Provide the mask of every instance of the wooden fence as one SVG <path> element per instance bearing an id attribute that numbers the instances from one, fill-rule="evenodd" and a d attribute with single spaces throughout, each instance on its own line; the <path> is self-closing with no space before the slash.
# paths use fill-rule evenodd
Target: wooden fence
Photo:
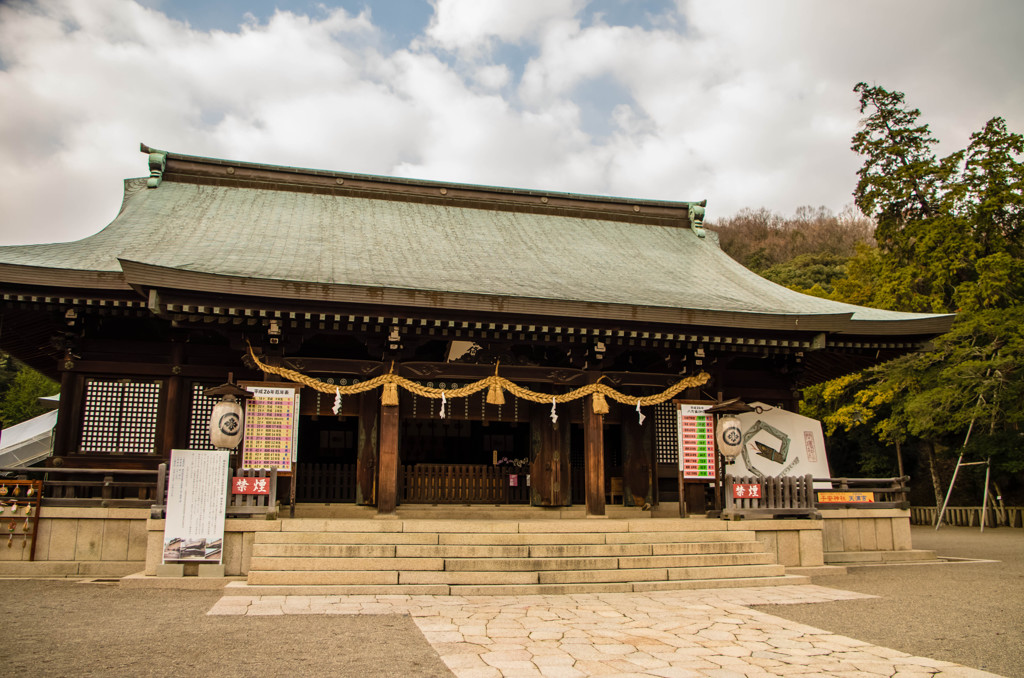
<path id="1" fill-rule="evenodd" d="M 908 497 L 910 476 L 887 478 L 816 478 L 818 498 L 817 508 L 822 509 L 851 508 L 891 508 L 906 509 L 910 508 Z M 870 498 L 870 501 L 839 501 L 841 495 L 847 495 L 853 500 L 858 494 L 864 499 Z M 832 495 L 829 501 L 821 501 L 823 495 Z M 824 483 L 831 484 L 831 490 L 821 488 Z"/>
<path id="2" fill-rule="evenodd" d="M 428 503 L 432 504 L 453 503 L 484 503 L 493 504 L 529 502 L 529 489 L 526 485 L 526 474 L 517 474 L 516 485 L 511 485 L 509 474 L 499 467 L 484 465 L 418 464 L 400 467 L 400 501 L 404 503 Z"/>
<path id="3" fill-rule="evenodd" d="M 816 511 L 812 475 L 772 477 L 734 477 L 726 474 L 724 481 L 725 502 L 722 517 L 726 519 L 791 517 L 820 517 L 820 513 Z M 748 490 L 752 486 L 759 488 L 753 494 Z"/>
<path id="4" fill-rule="evenodd" d="M 92 469 L 82 468 L 7 467 L 0 468 L 0 472 L 19 478 L 43 480 L 43 494 L 42 507 L 73 507 L 148 508 L 157 502 L 159 470 Z"/>
<path id="5" fill-rule="evenodd" d="M 240 469 L 229 470 L 226 507 L 226 517 L 244 517 L 261 516 L 269 520 L 277 518 L 277 469 Z M 269 494 L 257 495 L 232 494 L 231 489 L 232 477 L 265 478 L 269 481 Z M 151 518 L 163 518 L 165 514 L 168 485 L 167 480 L 167 464 L 163 463 L 158 467 L 157 490 L 156 496 L 160 500 L 151 506 Z"/>
<path id="6" fill-rule="evenodd" d="M 354 503 L 356 499 L 356 466 L 352 464 L 332 464 L 302 463 L 296 465 L 295 479 L 296 483 L 296 502 L 331 503 Z"/>
<path id="7" fill-rule="evenodd" d="M 1000 508 L 989 507 L 985 519 L 985 527 L 1024 527 L 1024 507 L 1016 506 L 1008 506 Z M 943 519 L 943 524 L 955 526 L 981 527 L 982 507 L 947 507 Z M 934 525 L 938 514 L 939 509 L 935 507 L 911 507 L 911 523 L 917 525 Z"/>

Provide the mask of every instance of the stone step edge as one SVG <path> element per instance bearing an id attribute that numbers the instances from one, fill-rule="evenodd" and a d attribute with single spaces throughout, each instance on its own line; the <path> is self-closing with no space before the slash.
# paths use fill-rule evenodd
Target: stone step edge
<path id="1" fill-rule="evenodd" d="M 291 570 L 297 568 L 289 564 L 314 560 L 331 560 L 331 567 L 311 567 L 304 571 L 347 571 L 346 561 L 378 561 L 382 566 L 375 569 L 384 571 L 421 569 L 430 571 L 451 569 L 459 571 L 547 571 L 569 569 L 639 569 L 653 567 L 718 567 L 738 565 L 759 565 L 774 564 L 774 557 L 768 553 L 703 553 L 683 555 L 603 556 L 592 557 L 500 558 L 477 557 L 473 558 L 431 557 L 375 558 L 325 557 L 319 558 L 295 556 L 252 556 L 249 565 L 249 570 L 268 571 Z M 722 558 L 726 562 L 700 563 L 698 559 Z M 362 562 L 351 562 L 355 570 L 368 569 Z M 487 564 L 501 564 L 505 569 L 487 568 Z M 669 564 L 670 559 L 686 558 L 677 564 Z"/>
<path id="2" fill-rule="evenodd" d="M 221 592 L 226 596 L 266 596 L 273 595 L 296 596 L 369 595 L 440 595 L 463 596 L 560 595 L 579 593 L 637 593 L 664 590 L 690 590 L 799 585 L 810 584 L 810 577 L 795 575 L 715 580 L 684 580 L 624 583 L 562 584 L 496 585 L 489 587 L 472 585 L 252 585 L 245 582 L 230 582 Z"/>
<path id="3" fill-rule="evenodd" d="M 259 585 L 268 579 L 294 579 L 301 585 L 301 579 L 330 578 L 331 576 L 385 580 L 374 582 L 379 585 L 399 584 L 416 585 L 481 585 L 487 582 L 470 582 L 444 581 L 444 579 L 493 579 L 504 577 L 510 580 L 519 580 L 514 585 L 569 583 L 615 583 L 626 582 L 723 580 L 727 579 L 772 576 L 782 576 L 790 573 L 783 566 L 775 564 L 738 564 L 710 567 L 667 567 L 630 570 L 618 569 L 527 571 L 506 572 L 492 571 L 430 571 L 360 570 L 326 572 L 319 570 L 259 570 L 250 572 L 248 580 L 252 585 Z M 369 582 L 353 581 L 344 585 L 373 585 Z M 437 581 L 402 581 L 406 579 L 437 579 Z M 563 579 L 566 581 L 549 581 L 554 579 Z"/>

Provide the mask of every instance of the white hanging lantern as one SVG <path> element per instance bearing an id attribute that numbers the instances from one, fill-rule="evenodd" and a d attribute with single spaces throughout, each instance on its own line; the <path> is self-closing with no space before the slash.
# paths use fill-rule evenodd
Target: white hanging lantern
<path id="1" fill-rule="evenodd" d="M 234 375 L 229 375 L 229 382 L 217 387 L 206 389 L 203 394 L 211 398 L 217 397 L 221 399 L 214 403 L 209 424 L 211 442 L 215 448 L 232 450 L 237 448 L 242 441 L 244 418 L 242 401 L 252 397 L 252 393 L 232 383 L 230 379 Z"/>
<path id="2" fill-rule="evenodd" d="M 742 445 L 743 433 L 740 420 L 734 416 L 727 415 L 719 418 L 717 428 L 717 434 L 716 439 L 719 451 L 723 456 L 727 463 L 731 463 L 742 451 Z"/>
<path id="3" fill-rule="evenodd" d="M 244 418 L 242 406 L 234 397 L 229 395 L 214 405 L 210 421 L 210 432 L 211 442 L 217 449 L 234 449 L 240 444 L 242 437 Z"/>

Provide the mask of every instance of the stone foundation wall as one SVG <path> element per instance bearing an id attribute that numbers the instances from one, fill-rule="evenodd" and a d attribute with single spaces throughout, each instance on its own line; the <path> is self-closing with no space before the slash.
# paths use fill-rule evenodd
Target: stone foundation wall
<path id="1" fill-rule="evenodd" d="M 824 521 L 803 519 L 773 519 L 771 520 L 751 520 L 731 521 L 727 523 L 730 530 L 754 530 L 757 540 L 765 545 L 768 552 L 776 555 L 778 564 L 788 567 L 820 567 L 824 564 L 822 530 Z"/>
<path id="2" fill-rule="evenodd" d="M 278 533 L 281 529 L 281 520 L 252 519 L 229 519 L 225 519 L 225 530 L 223 544 L 223 562 L 225 576 L 243 576 L 247 574 L 256 532 L 272 531 Z M 147 525 L 149 537 L 145 555 L 145 575 L 150 576 L 156 575 L 158 566 L 162 563 L 164 524 L 165 520 L 149 519 Z M 185 576 L 192 576 L 198 572 L 198 563 L 185 563 Z"/>
<path id="3" fill-rule="evenodd" d="M 824 552 L 903 551 L 912 549 L 910 525 L 910 511 L 898 509 L 864 509 L 845 508 L 839 509 L 822 510 Z"/>
<path id="4" fill-rule="evenodd" d="M 41 507 L 36 538 L 34 561 L 29 561 L 30 549 L 21 547 L 22 536 L 18 529 L 11 548 L 0 542 L 0 575 L 67 576 L 120 576 L 140 571 L 145 561 L 148 537 L 147 521 L 149 509 Z"/>

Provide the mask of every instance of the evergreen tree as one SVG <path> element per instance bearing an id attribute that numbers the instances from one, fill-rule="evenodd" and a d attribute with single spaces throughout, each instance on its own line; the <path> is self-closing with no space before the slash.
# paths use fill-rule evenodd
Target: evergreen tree
<path id="1" fill-rule="evenodd" d="M 940 160 L 930 150 L 936 143 L 927 126 L 919 123 L 920 111 L 904 106 L 904 94 L 861 83 L 854 90 L 861 95 L 860 109 L 868 114 L 853 141 L 853 149 L 865 157 L 855 192 L 856 205 L 877 221 L 877 250 L 862 247 L 848 264 L 848 277 L 837 281 L 833 298 L 860 304 L 907 311 L 959 312 L 952 331 L 935 341 L 933 348 L 805 391 L 805 411 L 824 420 L 832 432 L 869 427 L 882 443 L 901 444 L 920 451 L 930 469 L 937 503 L 943 499 L 936 454 L 961 448 L 971 432 L 967 453 L 993 460 L 996 469 L 1021 492 L 1020 472 L 1024 469 L 1021 402 L 1024 397 L 1024 227 L 1024 166 L 1019 159 L 1024 148 L 1021 135 L 1008 132 L 1002 118 L 994 118 L 972 137 L 969 147 Z"/>

